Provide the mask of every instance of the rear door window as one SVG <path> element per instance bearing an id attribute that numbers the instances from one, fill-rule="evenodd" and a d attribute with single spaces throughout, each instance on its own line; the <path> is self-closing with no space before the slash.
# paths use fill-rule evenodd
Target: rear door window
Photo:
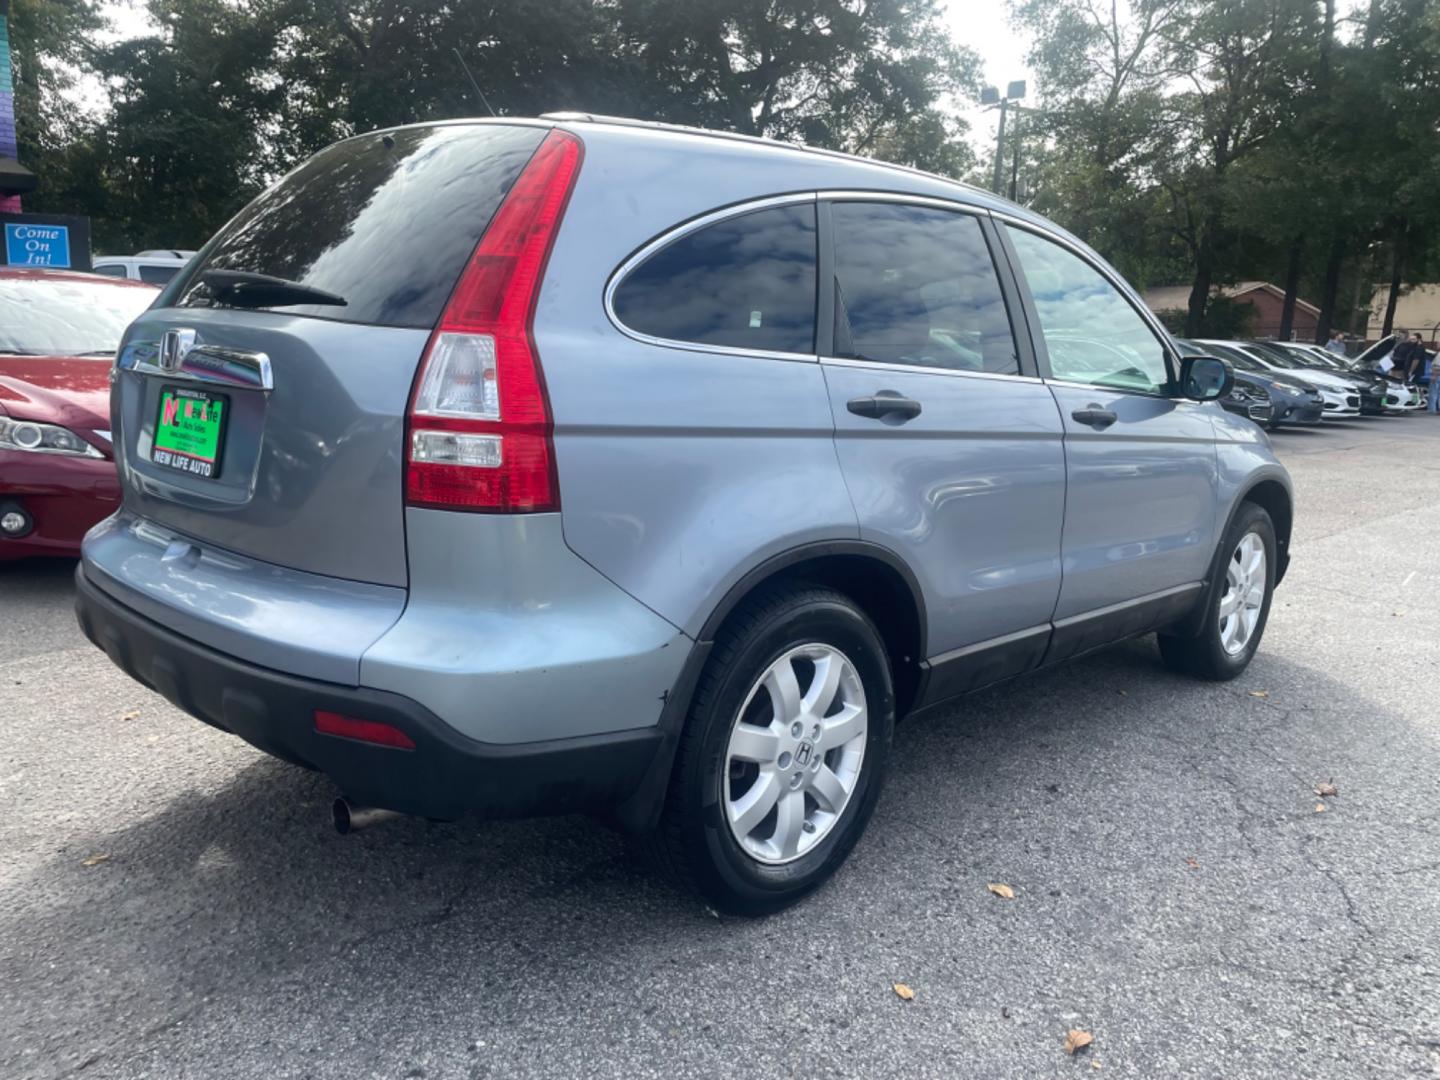
<path id="1" fill-rule="evenodd" d="M 813 202 L 746 212 L 692 231 L 652 254 L 621 281 L 612 295 L 613 314 L 625 327 L 650 337 L 715 347 L 813 355 L 816 308 L 816 215 Z"/>
<path id="2" fill-rule="evenodd" d="M 211 269 L 257 272 L 291 280 L 344 297 L 347 306 L 289 305 L 283 312 L 361 323 L 433 328 L 464 266 L 504 196 L 546 133 L 546 128 L 479 124 L 419 126 L 352 138 L 321 151 L 243 209 L 202 252 L 175 291 L 177 306 L 208 306 L 214 297 L 199 275 Z"/>
<path id="3" fill-rule="evenodd" d="M 969 214 L 912 204 L 846 201 L 832 205 L 837 296 L 836 315 L 836 352 L 843 356 L 889 363 L 998 374 L 1019 374 L 1020 367 L 1015 342 L 992 256 L 978 220 Z"/>

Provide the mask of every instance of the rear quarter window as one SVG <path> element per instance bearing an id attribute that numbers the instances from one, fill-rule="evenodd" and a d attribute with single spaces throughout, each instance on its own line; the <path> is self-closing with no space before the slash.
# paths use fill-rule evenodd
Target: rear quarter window
<path id="1" fill-rule="evenodd" d="M 258 272 L 302 283 L 346 298 L 346 306 L 288 305 L 283 312 L 361 323 L 420 328 L 433 328 L 455 283 L 498 206 L 546 133 L 546 128 L 479 124 L 422 126 L 360 136 L 335 144 L 315 155 L 242 210 L 199 255 L 173 293 L 175 306 L 208 306 L 214 297 L 199 275 L 213 269 Z"/>
<path id="2" fill-rule="evenodd" d="M 622 278 L 612 294 L 612 306 L 616 319 L 629 330 L 663 340 L 714 347 L 803 354 L 814 352 L 816 307 L 816 213 L 813 201 L 745 212 L 701 227 L 660 248 Z"/>

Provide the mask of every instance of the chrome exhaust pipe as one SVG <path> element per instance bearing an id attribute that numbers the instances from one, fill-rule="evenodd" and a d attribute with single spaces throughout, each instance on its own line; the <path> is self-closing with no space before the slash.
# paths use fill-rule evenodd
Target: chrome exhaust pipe
<path id="1" fill-rule="evenodd" d="M 399 812 L 385 809 L 355 805 L 343 797 L 337 797 L 332 804 L 332 820 L 337 833 L 343 835 L 401 817 Z"/>

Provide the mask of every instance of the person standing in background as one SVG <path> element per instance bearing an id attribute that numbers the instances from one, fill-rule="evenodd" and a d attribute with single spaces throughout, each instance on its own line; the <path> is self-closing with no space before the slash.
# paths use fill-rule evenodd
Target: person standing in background
<path id="1" fill-rule="evenodd" d="M 1330 352 L 1341 357 L 1345 357 L 1347 353 L 1346 347 L 1341 333 L 1338 329 L 1333 331 L 1330 338 L 1325 347 Z"/>
<path id="2" fill-rule="evenodd" d="M 1404 376 L 1404 381 L 1412 384 L 1417 382 L 1423 371 L 1429 355 L 1424 345 L 1420 332 L 1415 332 L 1412 336 L 1412 348 L 1409 363 Z"/>
<path id="3" fill-rule="evenodd" d="M 1398 340 L 1389 356 L 1393 363 L 1393 368 L 1385 373 L 1401 382 L 1405 381 L 1414 344 L 1409 334 L 1400 330 L 1397 334 Z"/>

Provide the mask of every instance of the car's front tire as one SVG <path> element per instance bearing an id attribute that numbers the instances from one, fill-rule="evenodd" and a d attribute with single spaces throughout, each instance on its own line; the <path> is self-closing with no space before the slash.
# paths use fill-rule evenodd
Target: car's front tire
<path id="1" fill-rule="evenodd" d="M 818 888 L 843 863 L 868 823 L 883 783 L 894 729 L 894 695 L 886 650 L 873 624 L 848 597 L 825 587 L 791 584 L 766 591 L 744 602 L 721 628 L 695 694 L 678 750 L 658 841 L 673 870 L 715 908 L 734 914 L 761 915 L 781 910 Z"/>
<path id="2" fill-rule="evenodd" d="M 1275 582 L 1277 544 L 1273 523 L 1267 511 L 1254 503 L 1243 503 L 1222 539 L 1210 585 L 1205 591 L 1203 623 L 1198 635 L 1183 636 L 1161 633 L 1158 638 L 1162 658 L 1171 669 L 1200 678 L 1223 681 L 1235 678 L 1245 670 L 1256 652 L 1268 619 Z"/>

